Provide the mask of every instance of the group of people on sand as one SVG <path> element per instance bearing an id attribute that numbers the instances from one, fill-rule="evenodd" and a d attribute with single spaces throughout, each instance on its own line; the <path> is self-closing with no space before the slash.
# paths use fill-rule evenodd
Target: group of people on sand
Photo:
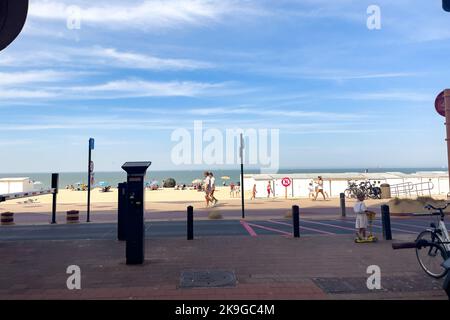
<path id="1" fill-rule="evenodd" d="M 314 201 L 316 201 L 319 194 L 321 194 L 322 195 L 324 200 L 327 200 L 329 197 L 328 193 L 324 190 L 324 182 L 322 177 L 318 176 L 317 180 L 313 180 L 310 182 L 308 187 L 309 191 L 309 198 L 313 200 Z"/>
<path id="2" fill-rule="evenodd" d="M 240 185 L 239 181 L 236 185 L 234 182 L 231 182 L 230 187 L 230 197 L 232 198 L 241 196 L 240 195 Z"/>
<path id="3" fill-rule="evenodd" d="M 214 195 L 216 187 L 215 178 L 213 173 L 205 170 L 204 175 L 203 186 L 205 194 L 206 206 L 207 207 L 211 206 L 210 205 L 214 206 L 216 205 L 218 201 L 215 197 Z"/>

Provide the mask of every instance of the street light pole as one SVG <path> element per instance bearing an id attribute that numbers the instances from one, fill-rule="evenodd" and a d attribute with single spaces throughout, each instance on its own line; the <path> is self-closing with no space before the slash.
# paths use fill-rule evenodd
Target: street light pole
<path id="1" fill-rule="evenodd" d="M 241 132 L 240 137 L 240 149 L 241 169 L 241 187 L 240 185 L 241 193 L 241 197 L 242 215 L 242 219 L 245 219 L 245 215 L 244 198 L 244 164 L 243 166 L 244 161 L 244 157 L 243 153 L 244 145 L 243 135 Z"/>
<path id="2" fill-rule="evenodd" d="M 87 205 L 87 218 L 86 222 L 90 223 L 90 204 L 91 186 L 91 177 L 93 169 L 93 164 L 92 160 L 91 153 L 94 148 L 94 139 L 90 137 L 89 142 L 88 161 L 88 186 Z"/>
<path id="3" fill-rule="evenodd" d="M 446 89 L 444 92 L 445 113 L 445 115 L 446 120 L 445 122 L 446 128 L 446 133 L 447 151 L 448 163 L 449 183 L 449 191 L 450 189 L 450 89 Z"/>

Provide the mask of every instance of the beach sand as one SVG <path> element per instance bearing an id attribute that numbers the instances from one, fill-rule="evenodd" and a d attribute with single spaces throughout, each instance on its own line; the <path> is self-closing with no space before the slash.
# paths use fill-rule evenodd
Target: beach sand
<path id="1" fill-rule="evenodd" d="M 187 206 L 192 205 L 195 210 L 207 210 L 205 206 L 204 193 L 193 190 L 160 189 L 155 191 L 146 190 L 145 197 L 145 207 L 147 211 L 168 212 L 178 212 L 185 211 Z M 250 191 L 245 193 L 245 205 L 248 210 L 266 210 L 275 209 L 289 211 L 293 205 L 300 205 L 302 209 L 309 208 L 334 208 L 339 209 L 340 204 L 340 200 L 335 198 L 325 201 L 321 200 L 313 201 L 309 199 L 259 198 L 250 201 L 251 195 Z M 12 200 L 0 204 L 0 212 L 10 211 L 16 213 L 51 212 L 52 195 L 47 195 L 43 196 Z M 64 189 L 59 191 L 57 198 L 57 208 L 58 214 L 71 210 L 78 210 L 81 212 L 86 210 L 87 196 L 87 192 L 83 191 L 73 191 Z M 112 189 L 111 192 L 103 193 L 98 188 L 91 191 L 91 211 L 102 212 L 106 212 L 117 211 L 118 189 Z M 215 195 L 219 202 L 218 208 L 222 211 L 233 210 L 240 210 L 241 204 L 241 198 L 237 197 L 231 198 L 228 187 L 218 187 L 216 191 Z M 378 206 L 386 202 L 379 200 L 367 200 L 366 203 L 370 206 Z M 347 207 L 352 207 L 355 201 L 347 199 Z M 35 202 L 25 202 L 31 199 Z"/>

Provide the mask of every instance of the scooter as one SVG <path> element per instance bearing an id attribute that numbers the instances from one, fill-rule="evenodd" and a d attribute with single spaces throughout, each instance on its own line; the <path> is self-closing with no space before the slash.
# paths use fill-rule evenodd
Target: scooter
<path id="1" fill-rule="evenodd" d="M 373 234 L 373 222 L 375 219 L 375 217 L 376 213 L 372 211 L 368 211 L 366 212 L 368 219 L 368 227 L 369 235 L 364 239 L 365 238 L 360 238 L 359 236 L 355 238 L 355 243 L 373 243 L 378 241 L 378 238 L 374 235 Z"/>

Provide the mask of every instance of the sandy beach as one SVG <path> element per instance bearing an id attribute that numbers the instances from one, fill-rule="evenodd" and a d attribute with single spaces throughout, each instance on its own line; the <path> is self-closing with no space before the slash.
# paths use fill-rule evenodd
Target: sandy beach
<path id="1" fill-rule="evenodd" d="M 216 191 L 215 197 L 220 200 L 216 208 L 205 208 L 204 193 L 193 190 L 185 190 L 163 189 L 154 191 L 146 190 L 145 199 L 147 212 L 180 212 L 185 211 L 187 206 L 192 205 L 194 209 L 200 211 L 219 210 L 223 211 L 232 210 L 239 211 L 241 206 L 241 201 L 240 197 L 231 197 L 227 187 L 219 187 Z M 334 198 L 324 201 L 319 198 L 316 202 L 310 199 L 258 198 L 254 200 L 250 200 L 251 196 L 250 192 L 245 193 L 245 204 L 247 209 L 261 211 L 275 209 L 285 212 L 289 211 L 292 205 L 299 205 L 303 208 L 331 208 L 339 209 L 339 199 Z M 10 211 L 16 214 L 37 212 L 42 213 L 51 213 L 52 194 L 42 196 L 8 201 L 0 204 L 0 212 Z M 57 198 L 57 208 L 58 214 L 63 213 L 69 210 L 78 210 L 82 212 L 86 210 L 87 196 L 87 191 L 73 191 L 64 189 L 59 191 Z M 91 193 L 91 210 L 95 212 L 111 212 L 117 210 L 118 189 L 113 189 L 107 193 L 100 192 L 100 189 L 94 189 Z M 378 206 L 385 202 L 380 200 L 367 200 L 368 206 Z M 347 200 L 347 206 L 353 206 L 355 200 Z"/>
<path id="2" fill-rule="evenodd" d="M 187 206 L 193 206 L 197 217 L 207 219 L 209 214 L 213 212 L 221 214 L 224 219 L 235 219 L 241 216 L 241 197 L 230 197 L 229 187 L 218 187 L 215 195 L 220 200 L 217 205 L 211 208 L 205 208 L 204 193 L 193 190 L 185 190 L 163 189 L 152 191 L 146 189 L 145 200 L 145 213 L 146 219 L 167 220 L 185 219 L 186 210 Z M 335 218 L 341 216 L 340 199 L 332 198 L 325 201 L 321 198 L 316 201 L 305 198 L 258 198 L 250 201 L 251 195 L 248 191 L 245 195 L 245 206 L 248 217 L 258 218 L 262 216 L 273 217 L 283 217 L 290 213 L 293 205 L 299 205 L 302 216 L 312 218 L 329 216 Z M 38 222 L 47 223 L 51 215 L 52 195 L 44 196 L 12 200 L 0 204 L 0 212 L 14 212 L 17 223 Z M 114 189 L 105 193 L 96 188 L 91 192 L 91 212 L 95 215 L 98 222 L 115 220 L 117 215 L 117 208 L 118 190 Z M 57 216 L 64 218 L 67 211 L 76 210 L 84 217 L 86 213 L 87 191 L 73 191 L 64 189 L 59 191 L 57 199 Z M 371 210 L 379 212 L 382 204 L 388 204 L 390 200 L 373 200 L 369 199 L 364 202 Z M 356 200 L 346 198 L 347 216 L 354 216 L 353 209 Z M 422 204 L 413 206 L 414 212 L 420 212 Z M 405 209 L 412 209 L 411 205 L 407 205 Z"/>

